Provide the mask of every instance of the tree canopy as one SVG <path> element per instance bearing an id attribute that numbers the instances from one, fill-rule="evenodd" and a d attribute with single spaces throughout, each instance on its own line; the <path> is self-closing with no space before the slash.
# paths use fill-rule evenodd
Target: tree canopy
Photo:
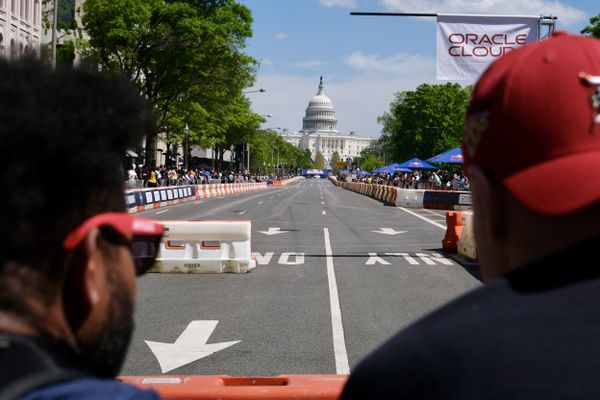
<path id="1" fill-rule="evenodd" d="M 256 171 L 267 173 L 274 173 L 282 170 L 289 170 L 299 168 L 312 168 L 314 165 L 310 157 L 310 151 L 300 149 L 285 141 L 282 136 L 272 130 L 260 130 L 249 139 L 250 145 L 250 169 Z"/>
<path id="2" fill-rule="evenodd" d="M 381 150 L 376 148 L 367 148 L 361 151 L 360 157 L 357 157 L 355 161 L 357 162 L 359 168 L 363 170 L 371 171 L 384 165 L 384 161 L 381 155 Z"/>
<path id="3" fill-rule="evenodd" d="M 82 24 L 89 37 L 89 46 L 84 53 L 85 59 L 99 65 L 103 70 L 124 72 L 139 86 L 140 90 L 154 105 L 158 129 L 146 139 L 146 163 L 153 163 L 155 138 L 159 134 L 166 134 L 168 142 L 182 141 L 185 123 L 189 126 L 188 137 L 191 144 L 222 147 L 246 140 L 250 131 L 257 129 L 262 117 L 250 112 L 248 101 L 243 98 L 242 89 L 251 85 L 254 78 L 256 61 L 242 52 L 246 39 L 252 35 L 252 17 L 249 9 L 234 0 L 86 0 L 83 6 Z"/>
<path id="4" fill-rule="evenodd" d="M 591 37 L 600 39 L 600 14 L 596 15 L 598 16 L 591 17 L 589 21 L 590 25 L 586 26 L 581 32 L 583 34 Z"/>
<path id="5" fill-rule="evenodd" d="M 320 150 L 318 150 L 315 156 L 314 163 L 316 168 L 321 169 L 325 168 L 326 164 L 326 160 L 324 156 Z"/>
<path id="6" fill-rule="evenodd" d="M 437 85 L 422 84 L 414 91 L 405 91 L 397 93 L 395 99 L 390 106 L 390 110 L 377 119 L 383 126 L 383 133 L 381 141 L 390 159 L 397 162 L 401 162 L 413 157 L 426 158 L 460 145 L 464 126 L 464 120 L 472 91 L 471 87 L 464 88 L 457 84 L 449 83 Z"/>
<path id="7" fill-rule="evenodd" d="M 333 152 L 330 163 L 331 165 L 331 169 L 334 174 L 337 174 L 340 170 L 341 168 L 337 165 L 341 160 L 339 153 L 336 151 Z"/>

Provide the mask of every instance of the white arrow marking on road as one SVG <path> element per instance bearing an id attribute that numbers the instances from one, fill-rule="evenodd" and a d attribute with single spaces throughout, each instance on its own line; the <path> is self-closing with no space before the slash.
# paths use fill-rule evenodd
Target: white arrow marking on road
<path id="1" fill-rule="evenodd" d="M 284 233 L 288 233 L 290 231 L 281 231 L 279 227 L 269 227 L 268 231 L 257 231 L 259 232 L 269 236 L 272 235 L 280 234 Z"/>
<path id="2" fill-rule="evenodd" d="M 145 341 L 157 359 L 161 368 L 162 373 L 165 373 L 193 362 L 217 352 L 240 342 L 239 340 L 212 344 L 207 344 L 208 339 L 216 327 L 219 321 L 215 320 L 192 321 L 181 334 L 174 343 L 168 343 L 149 341 Z"/>
<path id="3" fill-rule="evenodd" d="M 396 231 L 392 228 L 380 228 L 380 230 L 378 231 L 373 231 L 371 232 L 378 233 L 388 235 L 395 235 L 403 233 L 405 233 L 408 231 Z"/>

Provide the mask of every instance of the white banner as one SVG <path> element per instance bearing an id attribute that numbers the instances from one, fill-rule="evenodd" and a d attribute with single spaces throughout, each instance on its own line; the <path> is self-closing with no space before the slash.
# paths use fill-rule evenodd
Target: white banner
<path id="1" fill-rule="evenodd" d="M 485 70 L 490 63 L 505 54 L 527 43 L 539 41 L 539 16 L 481 16 L 446 14 L 439 14 L 437 18 L 437 80 L 476 80 Z"/>

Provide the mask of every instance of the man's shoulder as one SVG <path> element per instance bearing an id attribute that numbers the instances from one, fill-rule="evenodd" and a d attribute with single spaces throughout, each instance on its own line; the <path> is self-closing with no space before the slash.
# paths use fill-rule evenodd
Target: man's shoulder
<path id="1" fill-rule="evenodd" d="M 143 390 L 132 385 L 126 384 L 115 380 L 92 378 L 82 378 L 49 386 L 44 388 L 33 391 L 23 397 L 22 400 L 72 400 L 85 398 L 91 400 L 109 399 L 124 400 L 159 400 L 160 398 L 156 392 L 147 390 Z"/>

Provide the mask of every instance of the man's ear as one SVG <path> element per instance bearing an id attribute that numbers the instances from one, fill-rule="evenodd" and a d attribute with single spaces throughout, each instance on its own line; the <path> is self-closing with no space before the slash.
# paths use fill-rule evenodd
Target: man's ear
<path id="1" fill-rule="evenodd" d="M 98 240 L 99 231 L 97 228 L 91 230 L 87 235 L 77 253 L 65 277 L 63 291 L 63 304 L 68 322 L 74 334 L 76 334 L 89 318 L 95 307 L 101 301 L 101 281 L 100 276 L 101 270 Z"/>
<path id="2" fill-rule="evenodd" d="M 483 218 L 481 226 L 485 229 L 483 233 L 497 243 L 504 241 L 507 235 L 506 204 L 504 194 L 499 183 L 492 179 L 479 168 L 475 166 L 470 166 L 467 173 L 471 184 L 474 207 L 478 212 L 476 218 Z"/>

